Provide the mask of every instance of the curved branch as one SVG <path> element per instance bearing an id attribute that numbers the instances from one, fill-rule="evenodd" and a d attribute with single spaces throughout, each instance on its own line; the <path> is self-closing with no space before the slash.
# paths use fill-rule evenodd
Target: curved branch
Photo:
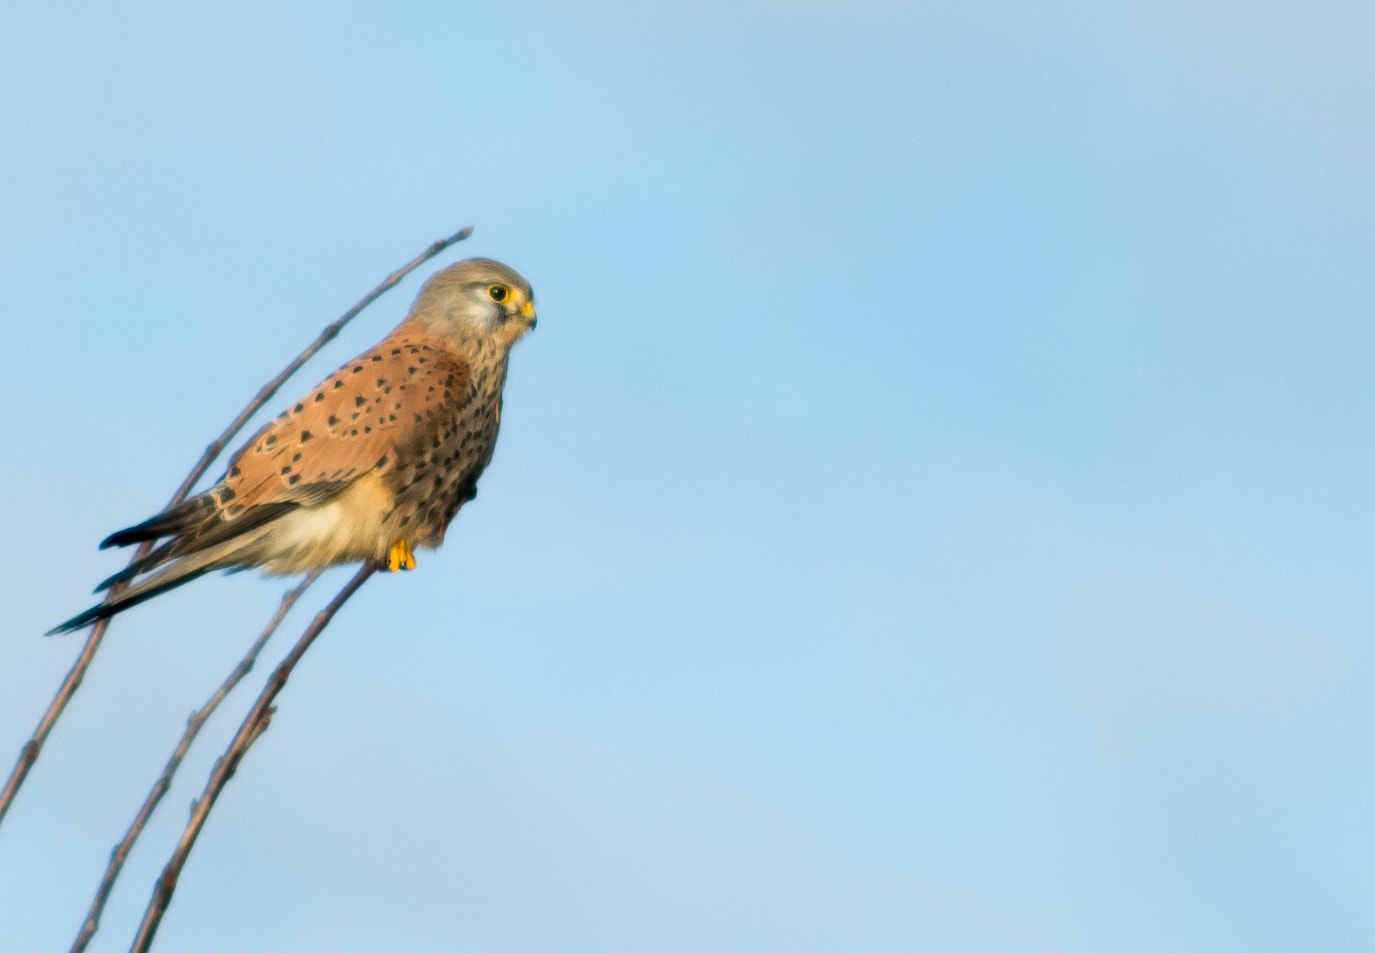
<path id="1" fill-rule="evenodd" d="M 339 609 L 379 567 L 368 561 L 314 619 L 288 655 L 276 668 L 224 754 L 215 764 L 201 797 L 193 803 L 190 819 L 171 857 L 156 881 L 153 893 L 129 953 L 147 953 L 175 889 L 183 866 L 218 796 L 234 773 L 247 750 L 268 727 L 275 710 L 271 703 L 285 685 L 295 665 Z"/>
<path id="2" fill-rule="evenodd" d="M 414 269 L 452 245 L 469 237 L 473 231 L 471 225 L 444 239 L 437 240 L 418 256 L 394 272 L 336 321 L 326 327 L 314 341 L 258 392 L 253 399 L 218 437 L 207 446 L 200 459 L 186 477 L 168 504 L 168 508 L 182 502 L 217 457 L 248 421 L 304 363 L 330 341 L 365 307 L 399 282 Z M 30 739 L 24 745 L 0 795 L 0 824 L 36 760 L 51 730 L 80 685 L 108 628 L 110 619 L 106 618 L 94 623 L 80 654 L 64 679 Z M 150 551 L 151 543 L 146 541 L 138 547 L 131 558 L 131 564 Z M 107 596 L 107 601 L 119 595 L 125 587 L 121 584 L 112 587 Z"/>
<path id="3" fill-rule="evenodd" d="M 314 571 L 284 595 L 277 610 L 244 656 L 202 708 L 192 713 L 181 739 L 122 840 L 115 847 L 81 930 L 73 944 L 70 953 L 83 953 L 98 928 L 100 918 L 114 885 L 133 846 L 159 803 L 171 787 L 173 777 L 201 728 L 224 699 L 253 668 L 260 652 L 297 600 L 318 577 L 320 571 Z"/>

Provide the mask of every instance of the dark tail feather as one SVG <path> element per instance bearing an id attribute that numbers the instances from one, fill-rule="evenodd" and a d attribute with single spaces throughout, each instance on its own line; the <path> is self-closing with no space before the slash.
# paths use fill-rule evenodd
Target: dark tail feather
<path id="1" fill-rule="evenodd" d="M 207 494 L 202 494 L 160 513 L 141 523 L 114 533 L 101 542 L 99 548 L 104 549 L 114 546 L 125 546 L 159 538 L 164 536 L 181 534 L 203 522 L 213 509 L 214 504 Z"/>
<path id="2" fill-rule="evenodd" d="M 161 583 L 144 588 L 134 589 L 102 604 L 90 608 L 43 634 L 49 636 L 73 632 L 107 618 L 193 580 L 219 567 L 212 563 L 192 570 Z"/>
<path id="3" fill-rule="evenodd" d="M 93 591 L 99 593 L 107 590 L 116 584 L 130 581 L 137 576 L 154 568 L 170 558 L 173 541 L 168 541 L 157 547 L 141 558 L 134 561 L 130 565 L 99 583 Z"/>
<path id="4" fill-rule="evenodd" d="M 162 514 L 144 524 L 119 532 L 105 541 L 117 545 L 127 545 L 122 540 L 135 541 L 131 534 L 149 532 L 151 538 L 176 531 L 176 537 L 163 543 L 115 574 L 101 582 L 94 591 L 98 593 L 150 571 L 172 559 L 190 555 L 220 544 L 256 529 L 298 506 L 295 502 L 262 504 L 249 508 L 240 518 L 230 521 L 215 519 L 207 507 L 198 515 L 178 518 L 181 529 L 162 529 L 163 525 L 170 526 L 172 521 L 160 522 L 152 529 L 144 529 L 172 513 Z"/>
<path id="5" fill-rule="evenodd" d="M 263 527 L 256 531 L 237 536 L 205 549 L 184 555 L 172 555 L 169 561 L 143 578 L 133 581 L 126 590 L 110 596 L 104 603 L 93 607 L 50 630 L 46 635 L 71 632 L 112 616 L 212 571 L 253 563 L 252 550 L 271 529 Z M 141 560 L 168 560 L 163 550 L 176 544 L 168 542 Z M 126 571 L 112 578 L 123 576 Z"/>

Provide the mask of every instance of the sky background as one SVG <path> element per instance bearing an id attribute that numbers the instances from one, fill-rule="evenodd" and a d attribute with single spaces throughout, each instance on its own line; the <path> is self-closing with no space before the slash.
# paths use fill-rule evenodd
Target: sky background
<path id="1" fill-rule="evenodd" d="M 536 287 L 541 324 L 513 353 L 501 440 L 478 497 L 414 574 L 372 579 L 307 655 L 203 832 L 158 937 L 161 951 L 1099 951 L 1365 951 L 1375 947 L 1375 588 L 1375 321 L 1375 6 L 1353 2 L 818 2 L 362 4 L 98 4 L 10 5 L 0 35 L 0 311 L 5 343 L 0 748 L 5 772 L 81 645 L 39 634 L 89 604 L 92 585 L 124 564 L 96 542 L 160 509 L 205 445 L 276 370 L 375 283 L 434 240 L 470 223 L 477 232 L 367 311 L 273 403 L 272 413 L 396 323 L 427 273 L 469 254 L 507 260 Z M 75 935 L 108 856 L 184 727 L 273 610 L 284 583 L 245 574 L 201 581 L 120 618 L 0 831 L 0 947 L 63 950 Z M 119 882 L 92 951 L 124 951 L 194 797 L 270 668 L 265 663 L 208 727 Z M 336 570 L 311 595 L 267 652 L 273 662 L 346 575 Z"/>

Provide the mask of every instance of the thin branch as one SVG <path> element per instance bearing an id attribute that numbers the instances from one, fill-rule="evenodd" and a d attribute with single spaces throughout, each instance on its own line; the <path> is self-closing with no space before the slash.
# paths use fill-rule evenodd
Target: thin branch
<path id="1" fill-rule="evenodd" d="M 80 654 L 50 703 L 33 735 L 22 747 L 18 758 L 0 795 L 0 824 L 6 813 L 36 760 L 47 737 L 56 721 L 79 686 L 90 664 L 108 626 L 108 619 L 102 619 L 94 625 Z M 133 558 L 139 558 L 145 549 L 142 545 Z M 112 587 L 111 598 L 119 590 L 124 587 Z"/>
<path id="2" fill-rule="evenodd" d="M 310 574 L 299 584 L 285 593 L 277 610 L 244 656 L 225 680 L 201 708 L 190 715 L 184 734 L 125 835 L 114 849 L 85 921 L 71 949 L 71 953 L 82 953 L 98 929 L 99 921 L 115 883 L 132 848 L 158 805 L 170 788 L 175 774 L 201 728 L 224 699 L 253 668 L 262 649 L 294 604 L 319 575 L 318 571 Z"/>
<path id="3" fill-rule="evenodd" d="M 183 866 L 216 800 L 251 745 L 267 728 L 275 711 L 272 702 L 285 685 L 295 665 L 340 608 L 379 567 L 374 562 L 366 562 L 326 607 L 317 614 L 286 658 L 277 666 L 224 754 L 215 764 L 201 797 L 193 803 L 191 817 L 170 859 L 155 883 L 153 893 L 129 953 L 147 953 L 175 889 Z"/>
<path id="4" fill-rule="evenodd" d="M 397 284 L 414 269 L 456 243 L 469 237 L 473 231 L 470 225 L 447 238 L 436 241 L 414 259 L 394 272 L 336 321 L 325 328 L 317 338 L 260 391 L 218 438 L 208 445 L 197 464 L 188 474 L 168 504 L 168 508 L 182 502 L 226 446 L 234 439 L 245 424 L 305 362 L 336 336 L 359 313 L 374 300 Z M 22 747 L 15 765 L 0 795 L 0 824 L 38 757 L 51 730 L 80 685 L 108 628 L 110 619 L 105 618 L 94 624 L 79 656 L 60 686 L 31 737 Z M 139 545 L 131 559 L 131 563 L 147 554 L 151 547 L 151 541 Z M 112 587 L 106 601 L 116 598 L 124 589 L 123 584 Z"/>

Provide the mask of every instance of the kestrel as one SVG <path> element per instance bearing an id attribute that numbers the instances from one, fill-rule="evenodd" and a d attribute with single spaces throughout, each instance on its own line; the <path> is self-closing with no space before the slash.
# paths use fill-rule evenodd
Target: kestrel
<path id="1" fill-rule="evenodd" d="M 510 347 L 537 323 L 531 287 L 518 273 L 497 261 L 469 258 L 434 274 L 424 285 L 406 318 L 374 348 L 349 361 L 262 429 L 235 453 L 224 476 L 210 489 L 102 541 L 101 548 L 161 540 L 148 554 L 100 584 L 97 593 L 128 582 L 119 595 L 64 622 L 48 634 L 77 630 L 215 570 L 260 568 L 273 575 L 293 574 L 366 559 L 389 571 L 415 568 L 413 549 L 438 547 L 459 507 L 476 496 L 476 481 L 494 455 Z"/>

